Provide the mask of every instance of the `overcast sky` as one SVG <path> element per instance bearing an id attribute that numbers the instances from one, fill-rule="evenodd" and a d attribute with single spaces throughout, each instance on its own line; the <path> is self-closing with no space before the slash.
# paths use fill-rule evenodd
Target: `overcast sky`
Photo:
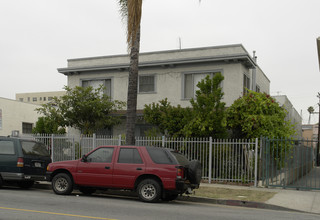
<path id="1" fill-rule="evenodd" d="M 251 55 L 254 49 L 258 58 L 258 63 L 271 82 L 271 95 L 287 95 L 299 114 L 303 109 L 303 122 L 308 123 L 308 114 L 306 110 L 309 106 L 314 106 L 318 112 L 318 100 L 317 95 L 320 90 L 320 73 L 317 59 L 316 38 L 320 36 L 320 0 L 202 0 L 201 4 L 196 0 L 144 0 L 142 20 L 141 52 L 157 51 L 175 49 L 179 49 L 179 36 L 182 41 L 182 48 L 190 48 L 214 46 L 233 44 L 242 44 Z M 67 67 L 67 59 L 75 58 L 122 54 L 128 53 L 125 38 L 125 29 L 118 12 L 117 0 L 0 0 L 0 37 L 0 70 L 1 74 L 0 87 L 0 97 L 15 99 L 15 93 L 55 91 L 62 90 L 67 83 L 67 77 L 57 72 L 57 68 Z M 313 115 L 313 121 L 317 121 L 318 115 Z"/>

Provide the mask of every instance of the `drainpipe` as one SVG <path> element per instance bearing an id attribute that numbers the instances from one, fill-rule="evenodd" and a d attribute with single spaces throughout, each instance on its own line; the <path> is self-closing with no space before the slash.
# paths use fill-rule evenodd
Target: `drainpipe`
<path id="1" fill-rule="evenodd" d="M 251 89 L 256 92 L 256 68 L 257 56 L 255 55 L 256 51 L 253 51 L 253 55 L 254 65 L 255 65 L 253 69 L 252 70 L 252 87 Z"/>

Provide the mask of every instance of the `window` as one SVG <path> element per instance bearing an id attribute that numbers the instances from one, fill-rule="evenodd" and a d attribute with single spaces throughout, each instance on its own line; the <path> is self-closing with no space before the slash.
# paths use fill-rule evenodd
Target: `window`
<path id="1" fill-rule="evenodd" d="M 261 89 L 260 91 L 260 86 L 258 85 L 256 85 L 256 92 L 260 93 Z"/>
<path id="2" fill-rule="evenodd" d="M 51 101 L 53 98 L 54 97 L 48 97 L 48 101 Z"/>
<path id="3" fill-rule="evenodd" d="M 140 76 L 139 77 L 139 93 L 148 93 L 155 92 L 155 76 L 153 75 L 142 75 Z"/>
<path id="4" fill-rule="evenodd" d="M 104 94 L 110 97 L 111 97 L 111 79 L 102 79 L 100 80 L 83 80 L 82 83 L 82 87 L 86 88 L 87 87 L 91 86 L 94 89 L 98 89 L 101 85 L 105 87 Z"/>
<path id="5" fill-rule="evenodd" d="M 184 74 L 184 91 L 183 98 L 188 99 L 194 98 L 197 90 L 198 90 L 197 84 L 208 75 L 211 77 L 213 77 L 215 73 L 211 72 L 207 73 L 196 73 Z"/>
<path id="6" fill-rule="evenodd" d="M 247 88 L 249 91 L 250 87 L 250 79 L 245 73 L 243 76 L 243 95 L 246 95 L 247 93 Z"/>
<path id="7" fill-rule="evenodd" d="M 37 97 L 33 97 L 32 101 L 33 99 L 33 102 L 35 102 L 37 101 Z"/>
<path id="8" fill-rule="evenodd" d="M 112 159 L 114 148 L 107 148 L 103 147 L 105 148 L 100 148 L 93 152 L 89 155 L 87 157 L 87 162 L 100 163 L 111 163 L 112 161 Z"/>
<path id="9" fill-rule="evenodd" d="M 31 123 L 24 123 L 23 121 L 22 126 L 22 133 L 27 134 L 31 134 L 32 132 L 33 124 Z"/>
<path id="10" fill-rule="evenodd" d="M 13 141 L 0 141 L 0 154 L 10 155 L 14 155 L 15 154 L 14 145 Z"/>
<path id="11" fill-rule="evenodd" d="M 144 124 L 136 124 L 135 127 L 135 136 L 142 137 L 143 137 L 147 136 L 147 132 L 153 128 L 153 126 Z"/>
<path id="12" fill-rule="evenodd" d="M 28 102 L 30 102 L 30 97 L 28 97 Z"/>
<path id="13" fill-rule="evenodd" d="M 118 163 L 124 163 L 137 164 L 141 164 L 143 163 L 139 153 L 137 149 L 135 148 L 121 148 L 120 151 L 118 161 Z"/>
<path id="14" fill-rule="evenodd" d="M 30 141 L 21 141 L 22 150 L 24 155 L 29 155 L 46 156 L 50 156 L 49 152 L 44 144 L 36 142 Z"/>
<path id="15" fill-rule="evenodd" d="M 152 147 L 148 147 L 146 148 L 153 162 L 157 164 L 176 164 L 176 162 L 174 158 L 166 152 L 166 150 L 159 148 Z"/>
<path id="16" fill-rule="evenodd" d="M 19 101 L 22 102 L 25 100 L 23 98 L 19 98 Z"/>
<path id="17" fill-rule="evenodd" d="M 42 101 L 42 97 L 40 97 L 40 101 Z"/>
<path id="18" fill-rule="evenodd" d="M 46 101 L 46 97 L 43 97 L 43 101 Z"/>

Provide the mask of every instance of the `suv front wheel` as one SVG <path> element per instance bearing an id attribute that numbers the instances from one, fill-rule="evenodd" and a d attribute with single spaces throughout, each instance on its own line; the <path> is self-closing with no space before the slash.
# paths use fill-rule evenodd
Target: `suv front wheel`
<path id="1" fill-rule="evenodd" d="M 67 195 L 71 193 L 73 189 L 73 183 L 71 178 L 68 174 L 64 173 L 59 173 L 53 177 L 52 182 L 52 188 L 55 193 L 59 195 Z"/>
<path id="2" fill-rule="evenodd" d="M 161 192 L 162 190 L 160 185 L 159 182 L 153 179 L 146 179 L 142 181 L 141 181 L 138 186 L 137 189 L 138 194 L 141 201 L 146 202 L 158 202 L 161 196 Z"/>

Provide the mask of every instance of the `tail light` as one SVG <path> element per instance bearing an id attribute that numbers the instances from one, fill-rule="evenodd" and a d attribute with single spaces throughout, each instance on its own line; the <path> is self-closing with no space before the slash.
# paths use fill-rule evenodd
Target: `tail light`
<path id="1" fill-rule="evenodd" d="M 183 179 L 184 177 L 184 168 L 182 167 L 177 167 L 177 179 Z"/>
<path id="2" fill-rule="evenodd" d="M 18 158 L 17 165 L 17 167 L 24 167 L 24 162 L 23 158 Z"/>

